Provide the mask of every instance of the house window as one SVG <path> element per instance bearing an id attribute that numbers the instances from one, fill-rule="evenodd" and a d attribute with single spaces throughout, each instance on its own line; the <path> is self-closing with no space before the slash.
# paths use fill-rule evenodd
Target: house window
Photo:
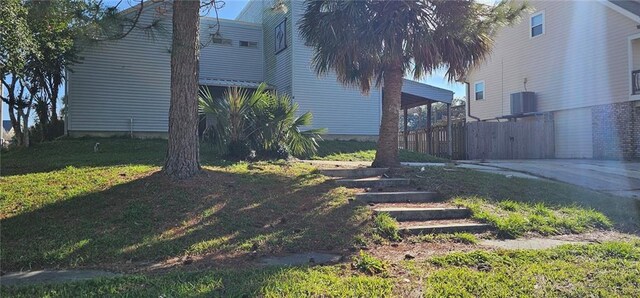
<path id="1" fill-rule="evenodd" d="M 287 32 L 286 23 L 287 19 L 286 18 L 278 24 L 275 28 L 275 35 L 274 33 L 275 41 L 275 53 L 277 54 L 281 52 L 287 48 L 287 40 L 286 36 Z"/>
<path id="2" fill-rule="evenodd" d="M 212 43 L 215 44 L 230 46 L 232 45 L 232 40 L 230 39 L 215 37 L 213 38 L 212 39 Z"/>
<path id="3" fill-rule="evenodd" d="M 531 16 L 530 21 L 530 37 L 535 37 L 544 34 L 544 12 L 539 12 Z"/>
<path id="4" fill-rule="evenodd" d="M 481 82 L 476 82 L 474 85 L 475 96 L 475 100 L 481 100 L 485 99 L 485 85 L 484 81 L 479 81 Z"/>
<path id="5" fill-rule="evenodd" d="M 257 42 L 244 41 L 240 41 L 239 43 L 240 47 L 255 48 L 257 48 L 258 44 Z"/>

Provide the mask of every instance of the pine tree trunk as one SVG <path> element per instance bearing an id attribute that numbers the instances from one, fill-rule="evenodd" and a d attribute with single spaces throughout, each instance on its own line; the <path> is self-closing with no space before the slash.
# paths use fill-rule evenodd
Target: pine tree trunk
<path id="1" fill-rule="evenodd" d="M 387 70 L 384 72 L 383 79 L 384 86 L 383 89 L 382 112 L 382 116 L 377 147 L 377 151 L 371 167 L 400 167 L 398 152 L 399 116 L 401 105 L 401 95 L 403 74 L 401 68 Z"/>
<path id="2" fill-rule="evenodd" d="M 173 37 L 171 55 L 171 98 L 169 116 L 168 148 L 164 170 L 167 175 L 174 179 L 185 179 L 191 177 L 199 172 L 199 146 L 197 133 L 198 115 L 198 104 L 197 99 L 199 67 L 199 9 L 200 1 L 186 0 L 174 1 L 173 8 Z"/>

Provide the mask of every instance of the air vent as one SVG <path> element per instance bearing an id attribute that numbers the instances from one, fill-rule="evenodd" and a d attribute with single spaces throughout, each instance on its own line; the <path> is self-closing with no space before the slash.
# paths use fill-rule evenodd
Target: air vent
<path id="1" fill-rule="evenodd" d="M 511 115 L 519 115 L 536 112 L 536 107 L 535 92 L 519 92 L 511 94 Z"/>

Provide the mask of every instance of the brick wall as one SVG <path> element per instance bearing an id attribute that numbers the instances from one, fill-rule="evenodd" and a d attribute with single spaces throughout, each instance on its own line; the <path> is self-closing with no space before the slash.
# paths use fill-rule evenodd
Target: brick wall
<path id="1" fill-rule="evenodd" d="M 640 158 L 640 106 L 635 102 L 627 102 L 596 106 L 592 107 L 593 139 L 593 154 L 595 159 L 635 159 Z"/>

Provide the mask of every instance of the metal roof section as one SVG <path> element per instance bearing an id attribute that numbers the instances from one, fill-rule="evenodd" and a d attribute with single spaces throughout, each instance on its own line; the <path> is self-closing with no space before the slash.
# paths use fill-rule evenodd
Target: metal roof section
<path id="1" fill-rule="evenodd" d="M 636 0 L 601 0 L 603 4 L 633 20 L 640 23 L 640 1 Z"/>
<path id="2" fill-rule="evenodd" d="M 453 99 L 454 92 L 449 90 L 444 89 L 407 79 L 403 79 L 402 96 L 402 106 L 410 108 L 413 107 L 428 104 L 429 101 L 442 102 L 442 103 L 451 104 Z"/>
<path id="3" fill-rule="evenodd" d="M 610 2 L 636 15 L 636 16 L 640 16 L 640 1 L 630 0 L 609 0 L 609 2 Z"/>

